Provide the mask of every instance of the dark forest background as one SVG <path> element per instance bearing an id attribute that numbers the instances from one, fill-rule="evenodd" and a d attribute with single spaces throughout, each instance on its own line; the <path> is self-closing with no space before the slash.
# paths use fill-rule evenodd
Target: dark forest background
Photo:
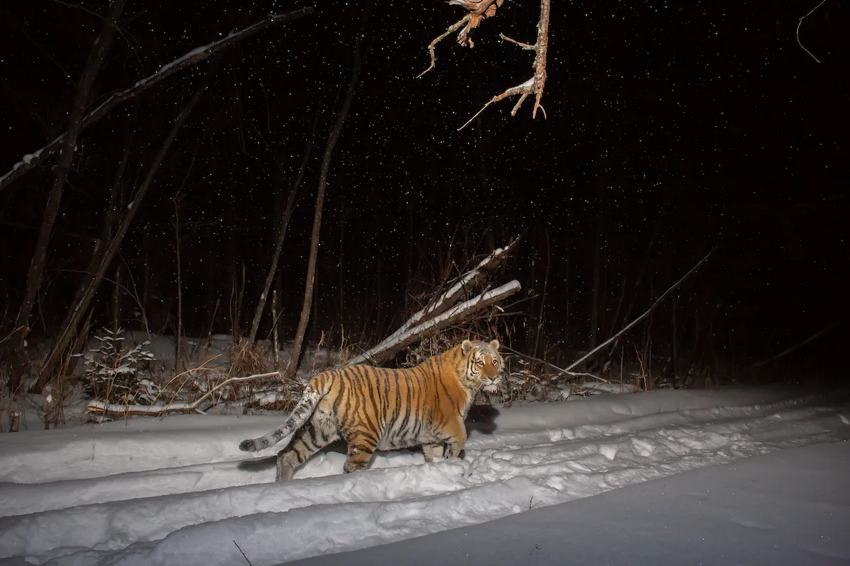
<path id="1" fill-rule="evenodd" d="M 427 44 L 464 13 L 446 3 L 376 0 L 366 29 L 363 74 L 329 172 L 309 339 L 339 343 L 341 333 L 365 347 L 390 333 L 446 280 L 521 233 L 524 240 L 501 269 L 524 286 L 505 306 L 503 338 L 516 350 L 564 364 L 635 317 L 717 244 L 718 252 L 642 325 L 628 335 L 627 356 L 651 338 L 654 353 L 664 357 L 673 349 L 673 309 L 679 353 L 690 359 L 736 368 L 772 356 L 847 316 L 848 239 L 848 15 L 846 6 L 829 0 L 803 22 L 799 36 L 820 64 L 797 44 L 798 19 L 815 6 L 809 2 L 639 2 L 555 2 L 552 9 L 548 82 L 542 102 L 548 118 L 532 120 L 530 102 L 510 118 L 511 100 L 492 106 L 463 131 L 456 130 L 491 97 L 529 78 L 533 56 L 499 40 L 498 33 L 533 43 L 540 4 L 510 0 L 476 32 L 474 49 L 460 48 L 450 36 L 437 47 L 437 68 L 417 79 L 428 64 Z M 51 245 L 43 283 L 31 321 L 33 341 L 56 334 L 103 228 L 117 166 L 128 142 L 131 151 L 121 188 L 127 196 L 140 181 L 174 121 L 201 81 L 209 80 L 208 90 L 177 137 L 110 270 L 121 267 L 126 286 L 132 277 L 152 331 L 173 334 L 177 315 L 175 209 L 179 218 L 184 335 L 234 332 L 233 296 L 246 274 L 241 326 L 249 325 L 268 268 L 279 218 L 318 112 L 317 140 L 300 192 L 277 272 L 281 340 L 294 336 L 301 307 L 321 154 L 349 78 L 364 2 L 129 1 L 117 36 L 95 84 L 90 107 L 184 54 L 273 13 L 315 5 L 315 14 L 261 32 L 123 104 L 81 135 Z M 65 130 L 75 88 L 106 9 L 105 2 L 3 1 L 0 11 L 0 174 Z M 0 192 L 0 290 L 6 334 L 19 304 L 53 173 L 42 166 Z M 844 364 L 844 325 L 782 360 L 818 372 Z M 112 286 L 105 281 L 93 305 L 92 324 L 107 325 L 112 318 Z M 122 292 L 120 325 L 140 328 L 139 307 Z M 259 335 L 268 335 L 272 317 L 265 316 Z"/>

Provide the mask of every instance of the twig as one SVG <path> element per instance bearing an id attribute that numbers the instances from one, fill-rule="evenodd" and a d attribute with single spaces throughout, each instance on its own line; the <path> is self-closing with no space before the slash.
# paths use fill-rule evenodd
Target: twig
<path id="1" fill-rule="evenodd" d="M 586 354 L 569 366 L 564 371 L 568 372 L 576 367 L 605 347 L 614 341 L 654 311 L 654 310 L 662 300 L 686 280 L 704 263 L 714 254 L 718 247 L 716 246 L 705 256 L 688 272 L 678 281 L 664 292 L 645 312 L 628 324 L 616 334 Z"/>
<path id="2" fill-rule="evenodd" d="M 821 61 L 809 51 L 806 47 L 802 45 L 799 34 L 800 28 L 804 19 L 810 15 L 826 2 L 826 0 L 822 0 L 821 2 L 805 15 L 799 18 L 798 19 L 798 25 L 796 29 L 796 38 L 799 46 L 807 53 L 817 62 L 820 63 Z"/>
<path id="3" fill-rule="evenodd" d="M 790 347 L 776 355 L 762 361 L 753 364 L 752 367 L 755 368 L 761 367 L 769 363 L 777 360 L 789 354 L 812 341 L 826 334 L 831 331 L 839 325 L 841 321 L 835 321 L 830 325 L 810 336 L 804 340 Z"/>
<path id="4" fill-rule="evenodd" d="M 501 33 L 500 32 L 499 37 L 503 40 L 512 43 L 520 47 L 525 50 L 535 50 L 535 46 L 530 44 L 523 43 L 513 39 Z"/>
<path id="5" fill-rule="evenodd" d="M 587 372 L 574 372 L 563 369 L 545 360 L 524 354 L 510 348 L 502 344 L 500 348 L 527 359 L 541 363 L 557 371 L 561 374 L 568 375 L 572 377 L 590 377 L 605 383 L 611 383 L 610 381 L 603 378 Z"/>
<path id="6" fill-rule="evenodd" d="M 243 550 L 242 552 L 241 546 L 240 548 L 238 544 L 234 539 L 233 541 L 237 548 L 245 559 L 249 566 L 252 566 L 252 564 L 245 554 Z"/>
<path id="7" fill-rule="evenodd" d="M 608 384 L 612 383 L 611 381 L 593 374 L 586 372 L 573 372 L 564 370 L 565 374 L 575 377 L 590 377 L 604 383 L 608 383 Z"/>
<path id="8" fill-rule="evenodd" d="M 7 334 L 4 338 L 0 339 L 0 345 L 1 345 L 8 340 L 19 331 L 23 329 L 25 327 L 23 326 L 19 326 Z"/>
<path id="9" fill-rule="evenodd" d="M 136 82 L 134 86 L 114 94 L 85 116 L 82 120 L 80 132 L 91 126 L 119 104 L 137 96 L 173 74 L 195 65 L 227 46 L 247 38 L 268 27 L 309 15 L 314 11 L 311 6 L 283 14 L 273 14 L 262 20 L 240 30 L 231 33 L 218 41 L 196 48 L 179 58 L 165 65 L 151 75 Z M 0 177 L 0 191 L 31 170 L 38 166 L 61 149 L 65 134 L 64 132 L 42 148 L 26 156 L 12 167 L 10 171 Z"/>
<path id="10" fill-rule="evenodd" d="M 132 414 L 143 415 L 161 415 L 170 412 L 196 411 L 199 405 L 219 389 L 232 382 L 243 382 L 261 378 L 280 377 L 280 372 L 276 371 L 262 374 L 255 374 L 250 376 L 229 378 L 210 390 L 198 399 L 190 403 L 185 402 L 171 403 L 164 405 L 131 405 L 111 404 L 98 401 L 93 401 L 88 404 L 86 410 L 95 413 L 110 413 L 123 416 Z"/>
<path id="11" fill-rule="evenodd" d="M 431 60 L 430 66 L 415 78 L 419 78 L 435 67 L 436 59 L 435 52 L 435 48 L 437 44 L 448 36 L 456 31 L 468 21 L 469 21 L 472 15 L 468 13 L 466 16 L 448 28 L 447 31 L 439 36 L 430 43 L 428 47 Z"/>
<path id="12" fill-rule="evenodd" d="M 535 119 L 538 108 L 542 111 L 545 119 L 546 113 L 540 103 L 544 89 L 547 76 L 546 67 L 548 48 L 548 36 L 551 0 L 541 0 L 541 12 L 538 24 L 538 35 L 536 44 L 533 46 L 510 39 L 503 35 L 500 37 L 525 49 L 532 50 L 536 53 L 534 63 L 535 72 L 533 76 L 522 84 L 508 89 L 501 94 L 494 97 L 489 101 L 474 115 L 457 130 L 460 131 L 476 118 L 490 105 L 515 95 L 521 95 L 511 112 L 511 116 L 515 116 L 521 106 L 530 95 L 535 94 L 535 103 L 532 115 Z"/>

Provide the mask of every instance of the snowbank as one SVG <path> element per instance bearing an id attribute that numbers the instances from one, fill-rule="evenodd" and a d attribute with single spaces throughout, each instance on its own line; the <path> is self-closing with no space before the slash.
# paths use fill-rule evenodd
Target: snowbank
<path id="1" fill-rule="evenodd" d="M 0 436 L 0 559 L 18 557 L 39 564 L 237 564 L 245 561 L 232 541 L 236 541 L 255 566 L 368 547 L 488 521 L 680 473 L 795 446 L 834 441 L 848 430 L 850 411 L 846 392 L 829 396 L 790 389 L 717 391 L 668 391 L 499 409 L 493 422 L 472 424 L 466 459 L 425 463 L 421 453 L 406 451 L 377 454 L 369 471 L 342 475 L 343 453 L 330 451 L 319 454 L 296 473 L 296 481 L 274 484 L 274 449 L 248 460 L 238 449 L 238 441 L 264 433 L 279 424 L 282 418 L 184 415 L 158 419 L 137 419 L 57 431 L 37 431 Z"/>

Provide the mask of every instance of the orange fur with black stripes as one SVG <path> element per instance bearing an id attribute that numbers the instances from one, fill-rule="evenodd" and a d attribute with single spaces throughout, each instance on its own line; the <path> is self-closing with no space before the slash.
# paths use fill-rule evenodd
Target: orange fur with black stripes
<path id="1" fill-rule="evenodd" d="M 339 438 L 343 438 L 349 446 L 344 471 L 349 472 L 366 469 L 375 450 L 388 450 L 422 445 L 426 460 L 432 461 L 437 450 L 447 444 L 452 456 L 460 457 L 467 437 L 464 420 L 478 389 L 495 390 L 501 379 L 503 361 L 498 352 L 499 342 L 465 341 L 461 344 L 410 369 L 388 369 L 359 365 L 324 371 L 311 379 L 297 405 L 283 425 L 263 437 L 243 441 L 240 445 L 242 451 L 257 451 L 266 449 L 292 435 L 290 442 L 277 456 L 277 481 L 290 480 L 294 471 L 318 450 Z"/>

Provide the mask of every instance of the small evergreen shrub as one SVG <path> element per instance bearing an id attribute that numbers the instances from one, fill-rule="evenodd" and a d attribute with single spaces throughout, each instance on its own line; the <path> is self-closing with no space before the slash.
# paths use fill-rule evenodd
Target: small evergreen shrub
<path id="1" fill-rule="evenodd" d="M 84 363 L 84 380 L 87 393 L 93 398 L 108 403 L 149 405 L 154 403 L 159 393 L 159 387 L 149 379 L 142 378 L 142 373 L 155 359 L 154 354 L 144 348 L 149 345 L 148 341 L 131 346 L 127 344 L 123 328 L 114 333 L 106 327 L 93 337 L 99 342 L 98 346 L 82 355 Z"/>

